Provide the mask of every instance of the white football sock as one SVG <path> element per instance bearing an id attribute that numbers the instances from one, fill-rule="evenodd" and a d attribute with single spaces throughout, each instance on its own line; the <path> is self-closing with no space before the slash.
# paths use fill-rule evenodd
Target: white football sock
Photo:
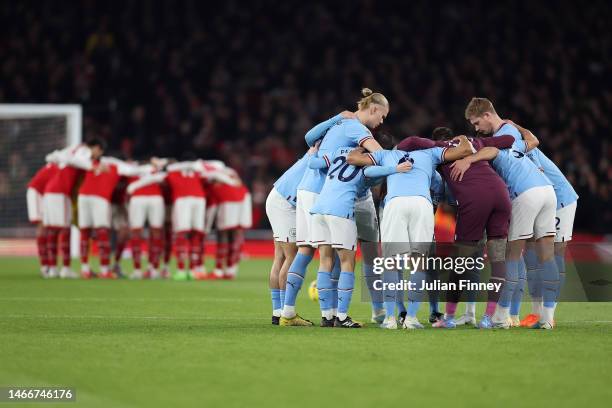
<path id="1" fill-rule="evenodd" d="M 542 298 L 533 298 L 532 301 L 532 310 L 533 314 L 541 315 L 543 306 L 542 305 Z"/>
<path id="2" fill-rule="evenodd" d="M 475 310 L 476 304 L 474 303 L 469 302 L 467 303 L 466 304 L 466 314 L 470 316 L 475 316 Z"/>
<path id="3" fill-rule="evenodd" d="M 282 313 L 282 317 L 287 318 L 291 318 L 295 317 L 296 313 L 295 312 L 295 306 L 284 305 Z"/>
<path id="4" fill-rule="evenodd" d="M 505 322 L 509 317 L 509 312 L 510 308 L 508 307 L 502 307 L 498 304 L 492 320 L 496 322 Z"/>
<path id="5" fill-rule="evenodd" d="M 541 322 L 545 322 L 552 323 L 554 319 L 554 307 L 543 307 L 542 312 L 540 319 Z"/>

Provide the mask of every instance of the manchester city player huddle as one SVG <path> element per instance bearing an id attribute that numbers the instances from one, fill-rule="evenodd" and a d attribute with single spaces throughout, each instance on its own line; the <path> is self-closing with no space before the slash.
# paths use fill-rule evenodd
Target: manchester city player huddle
<path id="1" fill-rule="evenodd" d="M 361 328 L 363 324 L 351 318 L 349 312 L 355 281 L 355 260 L 357 245 L 361 244 L 363 277 L 371 295 L 372 321 L 384 329 L 420 329 L 424 327 L 417 317 L 423 295 L 421 290 L 409 290 L 406 306 L 403 291 L 376 290 L 374 281 L 381 278 L 386 284 L 400 282 L 403 271 L 390 269 L 377 276 L 373 270 L 374 258 L 406 254 L 425 257 L 434 250 L 434 215 L 436 202 L 444 195 L 450 196 L 457 209 L 456 246 L 459 256 L 479 256 L 484 241 L 491 268 L 490 287 L 502 287 L 501 291 L 489 290 L 484 314 L 477 319 L 473 299 L 468 299 L 465 315 L 455 317 L 460 295 L 457 291 L 447 291 L 444 315 L 438 311 L 437 293 L 430 293 L 430 322 L 434 328 L 451 328 L 468 323 L 482 329 L 505 328 L 522 325 L 533 328 L 553 329 L 556 303 L 565 278 L 564 251 L 571 237 L 578 196 L 555 164 L 538 149 L 539 140 L 530 131 L 508 120 L 501 120 L 488 98 L 473 98 L 465 109 L 465 117 L 479 134 L 493 137 L 473 138 L 455 136 L 449 128 L 437 128 L 431 138 L 408 137 L 395 146 L 388 140 L 376 140 L 370 131 L 381 125 L 389 112 L 389 103 L 385 96 L 364 88 L 355 112 L 345 111 L 317 125 L 305 134 L 308 151 L 277 180 L 266 201 L 266 211 L 274 233 L 275 254 L 269 281 L 272 304 L 272 323 L 281 326 L 313 326 L 312 322 L 296 314 L 296 298 L 303 284 L 307 268 L 318 248 L 320 259 L 316 282 L 321 313 L 320 327 Z M 410 282 L 418 289 L 435 277 L 434 270 L 410 270 Z M 527 281 L 534 311 L 521 321 L 518 315 L 522 294 Z M 382 184 L 384 193 L 377 216 L 371 188 Z M 450 280 L 457 279 L 458 274 L 450 273 Z"/>

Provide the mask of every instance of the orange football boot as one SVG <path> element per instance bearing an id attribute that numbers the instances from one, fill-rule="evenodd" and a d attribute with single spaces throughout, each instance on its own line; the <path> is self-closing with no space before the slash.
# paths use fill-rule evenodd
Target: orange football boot
<path id="1" fill-rule="evenodd" d="M 524 319 L 520 321 L 520 327 L 530 327 L 539 322 L 540 318 L 539 314 L 534 314 L 532 313 L 527 315 Z"/>

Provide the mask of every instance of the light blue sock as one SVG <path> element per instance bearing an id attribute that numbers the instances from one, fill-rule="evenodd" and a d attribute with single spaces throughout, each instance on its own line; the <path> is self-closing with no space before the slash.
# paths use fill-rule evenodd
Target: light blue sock
<path id="1" fill-rule="evenodd" d="M 285 289 L 280 289 L 279 291 L 281 306 L 281 310 L 283 306 L 284 308 L 285 300 Z"/>
<path id="2" fill-rule="evenodd" d="M 558 303 L 559 296 L 562 289 L 565 283 L 566 277 L 566 273 L 565 256 L 563 255 L 555 255 L 555 262 L 556 262 L 559 273 L 559 289 L 557 295 L 557 301 Z"/>
<path id="3" fill-rule="evenodd" d="M 331 290 L 331 295 L 332 309 L 337 309 L 338 301 L 338 289 L 339 279 L 341 271 L 341 266 L 339 257 L 336 252 L 333 267 L 331 273 L 331 281 L 332 285 Z"/>
<path id="4" fill-rule="evenodd" d="M 396 307 L 399 315 L 399 313 L 401 313 L 406 312 L 406 308 L 404 302 L 405 298 L 404 294 L 405 295 L 403 290 L 397 290 L 396 293 Z M 398 282 L 402 282 L 404 278 L 404 271 L 399 270 L 398 275 Z"/>
<path id="5" fill-rule="evenodd" d="M 552 258 L 542 263 L 543 268 L 542 273 L 542 290 L 543 306 L 549 308 L 555 307 L 555 305 L 559 288 L 559 272 L 555 260 Z"/>
<path id="6" fill-rule="evenodd" d="M 423 297 L 423 292 L 422 288 L 423 284 L 426 280 L 426 276 L 425 272 L 421 271 L 417 271 L 412 274 L 410 279 L 411 285 L 414 289 L 408 292 L 408 302 L 407 315 L 411 317 L 416 317 L 418 311 Z"/>
<path id="7" fill-rule="evenodd" d="M 512 296 L 510 312 L 510 315 L 515 316 L 519 315 L 520 311 L 521 303 L 523 295 L 526 282 L 526 266 L 522 256 L 518 264 L 518 283 Z"/>
<path id="8" fill-rule="evenodd" d="M 275 288 L 271 288 L 270 290 L 272 305 L 273 311 L 282 309 L 280 294 L 280 289 Z"/>
<path id="9" fill-rule="evenodd" d="M 340 275 L 338 283 L 338 314 L 344 314 L 348 313 L 353 291 L 355 278 L 354 273 L 350 272 L 346 272 L 342 271 Z"/>
<path id="10" fill-rule="evenodd" d="M 317 286 L 319 301 L 320 309 L 323 314 L 328 312 L 331 313 L 331 309 L 333 308 L 331 292 L 332 287 L 331 276 L 330 272 L 323 271 L 319 271 L 317 275 Z M 327 317 L 331 319 L 331 316 Z"/>
<path id="11" fill-rule="evenodd" d="M 291 265 L 288 272 L 286 289 L 284 305 L 295 306 L 297 295 L 303 283 L 307 267 L 312 259 L 311 256 L 304 255 L 298 252 Z"/>
<path id="12" fill-rule="evenodd" d="M 397 292 L 396 290 L 385 289 L 383 292 L 384 298 L 384 305 L 386 317 L 395 317 L 396 304 Z M 399 283 L 399 272 L 396 270 L 389 270 L 383 272 L 383 283 Z"/>
<path id="13" fill-rule="evenodd" d="M 408 302 L 407 315 L 411 317 L 416 317 L 417 314 L 420 307 L 420 303 L 422 302 L 416 301 L 411 301 L 409 300 Z"/>
<path id="14" fill-rule="evenodd" d="M 525 252 L 524 259 L 526 267 L 526 274 L 528 286 L 529 293 L 532 299 L 542 299 L 542 281 L 541 277 L 542 269 L 542 265 L 538 261 L 537 256 L 535 250 L 531 249 L 527 249 Z"/>
<path id="15" fill-rule="evenodd" d="M 372 310 L 375 311 L 383 309 L 383 295 L 382 291 L 374 289 L 374 282 L 380 279 L 382 275 L 375 274 L 373 271 L 373 265 L 362 263 L 362 269 L 365 281 L 370 295 Z"/>
<path id="16" fill-rule="evenodd" d="M 498 301 L 498 305 L 502 307 L 506 308 L 510 307 L 512 296 L 518 283 L 518 268 L 519 261 L 515 260 L 506 260 L 506 280 L 504 284 Z"/>

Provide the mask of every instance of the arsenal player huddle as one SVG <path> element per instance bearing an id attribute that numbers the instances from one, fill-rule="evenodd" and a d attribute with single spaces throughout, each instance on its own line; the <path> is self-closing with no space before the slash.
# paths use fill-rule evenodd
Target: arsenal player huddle
<path id="1" fill-rule="evenodd" d="M 92 140 L 87 143 L 55 151 L 47 155 L 45 164 L 28 184 L 27 201 L 29 220 L 37 225 L 37 244 L 42 276 L 46 278 L 76 278 L 80 276 L 70 268 L 70 228 L 75 211 L 80 234 L 81 278 L 87 279 L 95 277 L 110 279 L 123 277 L 119 261 L 128 242 L 131 250 L 134 267 L 130 279 L 157 279 L 170 277 L 169 262 L 174 249 L 177 267 L 171 277 L 176 280 L 234 279 L 237 272 L 243 238 L 243 229 L 251 227 L 251 197 L 237 173 L 219 161 L 206 161 L 202 160 L 179 162 L 169 159 L 153 158 L 147 163 L 130 162 L 104 156 L 105 143 L 100 140 Z M 203 261 L 206 236 L 215 228 L 217 232 L 216 264 L 214 270 L 207 274 Z M 89 264 L 90 241 L 96 241 L 100 260 L 100 272 L 95 274 Z M 147 239 L 148 261 L 147 269 L 142 268 L 142 252 L 146 234 Z M 115 232 L 113 262 L 111 267 L 111 233 Z M 62 256 L 62 266 L 59 272 L 57 267 L 58 249 Z"/>

